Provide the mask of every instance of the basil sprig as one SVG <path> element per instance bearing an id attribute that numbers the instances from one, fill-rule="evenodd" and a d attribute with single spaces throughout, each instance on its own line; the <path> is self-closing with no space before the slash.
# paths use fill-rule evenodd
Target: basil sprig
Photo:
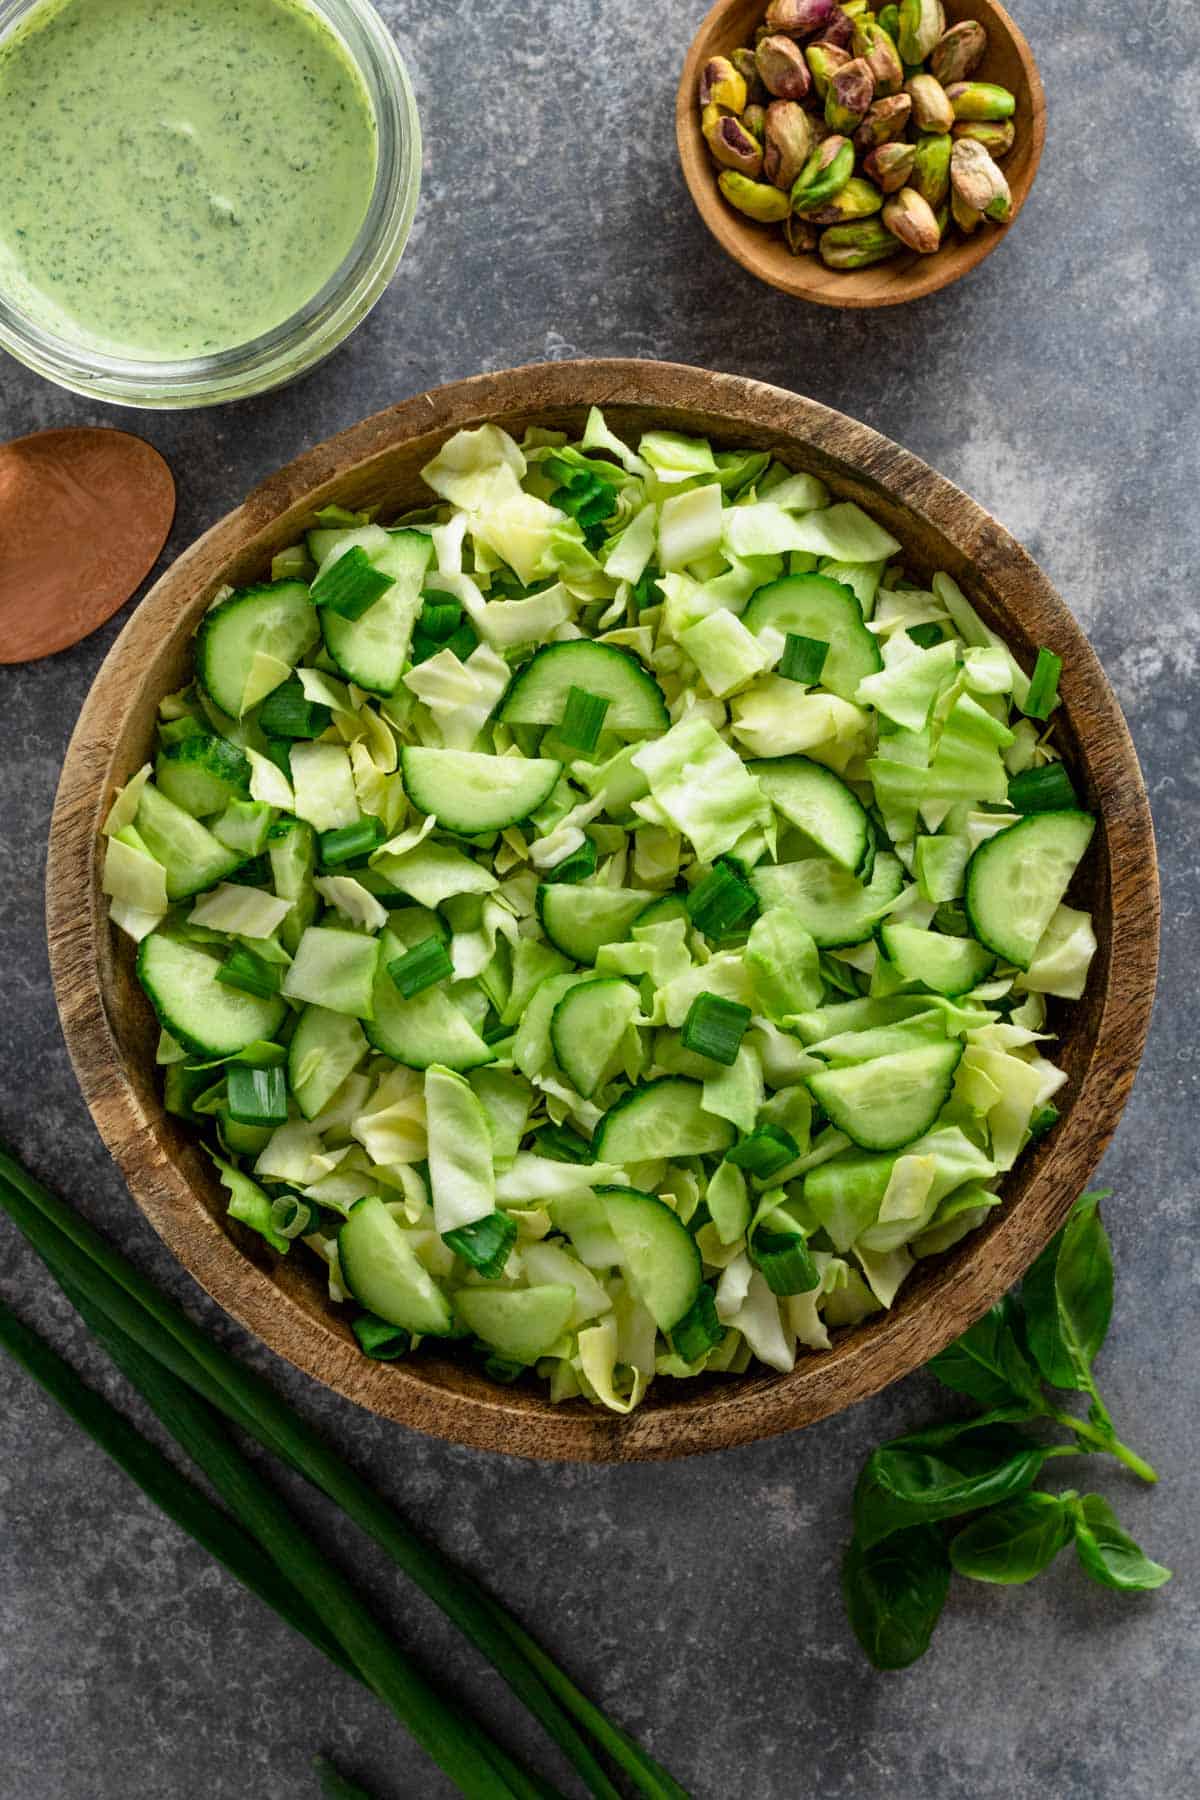
<path id="1" fill-rule="evenodd" d="M 1147 1557 L 1120 1525 L 1107 1500 L 1070 1489 L 1052 1493 L 1033 1487 L 1047 1462 L 1064 1456 L 1108 1453 L 1149 1484 L 1158 1479 L 1152 1467 L 1119 1439 L 1092 1370 L 1111 1321 L 1113 1290 L 1112 1250 L 1098 1210 L 1103 1194 L 1090 1192 L 1079 1199 L 1069 1219 L 1027 1274 L 1019 1297 L 1011 1294 L 927 1366 L 944 1385 L 980 1406 L 980 1413 L 908 1434 L 876 1448 L 860 1474 L 854 1497 L 854 1534 L 842 1567 L 842 1590 L 851 1626 L 869 1660 L 880 1670 L 904 1669 L 926 1652 L 947 1598 L 951 1572 L 993 1584 L 1020 1585 L 1040 1575 L 1072 1541 L 1081 1567 L 1092 1580 L 1120 1592 L 1143 1592 L 1164 1585 L 1171 1572 Z M 1086 1420 L 1064 1409 L 1046 1388 L 1086 1394 L 1090 1403 Z M 1046 1422 L 1072 1434 L 1064 1444 L 1024 1428 Z"/>

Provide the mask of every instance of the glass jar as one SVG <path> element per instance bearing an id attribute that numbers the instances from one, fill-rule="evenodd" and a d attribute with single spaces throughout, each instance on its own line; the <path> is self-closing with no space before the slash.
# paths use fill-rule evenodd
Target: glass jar
<path id="1" fill-rule="evenodd" d="M 43 328 L 0 292 L 0 347 L 45 378 L 74 392 L 119 405 L 142 408 L 179 409 L 222 403 L 258 394 L 287 383 L 323 360 L 355 329 L 383 293 L 397 267 L 411 228 L 420 188 L 421 140 L 417 107 L 404 63 L 385 24 L 368 0 L 304 0 L 341 38 L 357 67 L 374 110 L 378 137 L 378 161 L 372 198 L 358 237 L 340 268 L 305 305 L 274 329 L 231 349 L 181 360 L 143 360 L 111 356 Z M 0 40 L 17 27 L 44 0 L 0 0 Z"/>

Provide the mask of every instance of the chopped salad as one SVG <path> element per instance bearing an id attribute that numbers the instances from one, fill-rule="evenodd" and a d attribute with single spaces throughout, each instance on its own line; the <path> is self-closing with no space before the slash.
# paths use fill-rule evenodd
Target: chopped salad
<path id="1" fill-rule="evenodd" d="M 1001 1205 L 1004 1174 L 1058 1116 L 1047 998 L 1079 998 L 1096 944 L 1090 916 L 1064 899 L 1094 829 L 1051 740 L 1060 662 L 1046 649 L 1028 673 L 946 573 L 916 580 L 897 540 L 865 511 L 769 455 L 654 429 L 627 443 L 593 408 L 581 439 L 532 428 L 520 443 L 492 424 L 453 436 L 423 471 L 430 503 L 395 520 L 328 507 L 258 586 L 219 593 L 197 631 L 193 681 L 160 703 L 156 758 L 119 790 L 105 826 L 104 886 L 162 1030 L 158 1052 L 168 1110 L 201 1131 L 236 1220 L 279 1255 L 315 1255 L 367 1356 L 390 1359 L 451 1338 L 501 1383 L 535 1372 L 551 1393 L 628 1414 L 655 1380 L 793 1367 L 798 1353 L 828 1349 L 831 1332 L 891 1306 L 919 1260 L 946 1251 Z"/>

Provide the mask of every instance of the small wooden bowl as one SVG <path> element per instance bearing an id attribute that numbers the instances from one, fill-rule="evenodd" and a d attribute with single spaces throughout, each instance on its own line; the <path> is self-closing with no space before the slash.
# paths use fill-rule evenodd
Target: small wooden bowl
<path id="1" fill-rule="evenodd" d="M 534 1457 L 592 1460 L 662 1459 L 735 1445 L 810 1423 L 870 1394 L 929 1359 L 1010 1287 L 1060 1224 L 1109 1140 L 1135 1075 L 1150 1015 L 1156 961 L 1158 894 L 1151 820 L 1136 757 L 1114 695 L 1080 628 L 1028 554 L 974 502 L 915 458 L 864 426 L 801 397 L 750 380 L 651 361 L 580 361 L 484 375 L 413 398 L 316 448 L 264 482 L 174 564 L 134 613 L 95 679 L 68 750 L 53 816 L 48 875 L 48 931 L 55 988 L 66 1040 L 94 1120 L 143 1211 L 193 1276 L 240 1322 L 298 1368 L 380 1414 L 462 1444 Z M 830 1354 L 803 1354 L 794 1372 L 661 1384 L 627 1421 L 577 1402 L 554 1407 L 534 1382 L 504 1389 L 430 1344 L 408 1362 L 385 1365 L 362 1358 L 313 1258 L 275 1259 L 259 1239 L 226 1221 L 224 1195 L 195 1136 L 163 1111 L 154 1054 L 158 1027 L 135 979 L 130 942 L 109 928 L 100 887 L 99 829 L 114 790 L 151 755 L 158 699 L 190 676 L 193 631 L 219 586 L 262 579 L 275 552 L 295 541 L 321 505 L 401 509 L 419 501 L 418 471 L 453 431 L 494 421 L 519 435 L 529 423 L 580 430 L 590 403 L 600 404 L 617 431 L 636 434 L 652 424 L 770 450 L 794 468 L 814 472 L 839 496 L 859 501 L 902 541 L 910 568 L 921 577 L 946 569 L 1028 663 L 1044 642 L 1064 657 L 1058 732 L 1085 801 L 1103 821 L 1079 882 L 1079 901 L 1094 910 L 1100 946 L 1084 1001 L 1062 1009 L 1058 1055 L 1070 1077 L 1060 1125 L 1020 1161 L 989 1224 L 946 1255 L 922 1264 L 892 1311 L 838 1335 Z"/>
<path id="2" fill-rule="evenodd" d="M 702 219 L 718 243 L 752 275 L 795 297 L 831 307 L 862 309 L 897 305 L 941 290 L 976 268 L 1012 229 L 1034 182 L 1045 139 L 1045 96 L 1040 76 L 1027 40 L 998 0 L 946 0 L 948 24 L 975 18 L 987 28 L 990 50 L 977 78 L 1005 86 L 1016 95 L 1016 144 L 1002 165 L 1012 191 L 1013 213 L 1005 228 L 983 223 L 969 239 L 953 230 L 945 247 L 927 258 L 908 252 L 858 271 L 828 269 L 816 254 L 792 256 L 777 227 L 759 226 L 727 205 L 717 185 L 718 172 L 701 133 L 698 88 L 703 65 L 712 57 L 752 43 L 766 11 L 766 0 L 718 0 L 703 22 L 686 58 L 676 102 L 676 136 L 684 177 Z"/>

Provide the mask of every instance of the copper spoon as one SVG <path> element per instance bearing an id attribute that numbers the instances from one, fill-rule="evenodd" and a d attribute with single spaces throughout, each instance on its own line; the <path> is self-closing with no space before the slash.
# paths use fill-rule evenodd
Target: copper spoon
<path id="1" fill-rule="evenodd" d="M 154 563 L 168 535 L 175 512 L 175 483 L 166 462 L 151 445 L 126 432 L 98 426 L 41 431 L 0 446 L 0 665 L 33 661 L 68 647 L 94 631 L 131 597 Z"/>

